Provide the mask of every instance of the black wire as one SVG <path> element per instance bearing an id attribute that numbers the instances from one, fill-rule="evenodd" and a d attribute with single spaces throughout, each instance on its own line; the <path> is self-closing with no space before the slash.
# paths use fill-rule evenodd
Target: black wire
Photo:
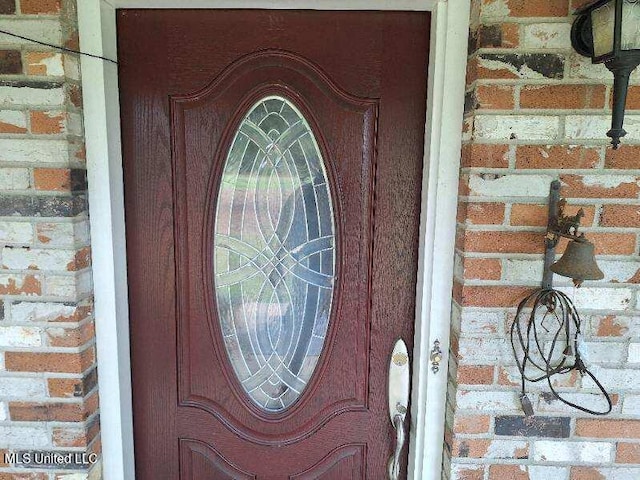
<path id="1" fill-rule="evenodd" d="M 118 62 L 112 59 L 105 57 L 76 50 L 68 48 L 63 46 L 52 44 L 16 34 L 11 32 L 0 29 L 0 33 L 24 40 L 63 51 L 73 53 L 90 57 L 103 60 L 110 62 L 114 64 L 118 64 Z"/>
<path id="2" fill-rule="evenodd" d="M 581 320 L 575 307 L 567 295 L 562 292 L 551 289 L 542 289 L 533 293 L 521 301 L 517 308 L 516 316 L 511 327 L 511 345 L 521 377 L 521 400 L 526 416 L 533 415 L 531 404 L 526 394 L 526 381 L 535 382 L 546 380 L 553 395 L 559 400 L 569 406 L 593 415 L 606 415 L 612 411 L 612 402 L 609 394 L 599 381 L 585 366 L 577 347 L 578 338 L 581 331 Z M 553 386 L 552 379 L 553 375 L 568 373 L 573 370 L 578 370 L 582 376 L 587 375 L 593 380 L 607 402 L 609 408 L 605 411 L 596 411 L 573 403 L 561 397 Z M 548 354 L 544 353 L 543 343 L 540 339 L 538 323 L 549 333 L 549 331 L 543 324 L 548 315 L 553 315 L 558 321 L 558 327 L 553 335 Z M 554 354 L 559 344 L 564 346 L 561 360 L 554 360 Z M 537 363 L 532 357 L 531 346 L 537 348 L 537 354 L 542 360 L 542 364 Z M 540 376 L 534 376 L 526 372 L 527 364 L 541 372 Z M 541 323 L 536 321 L 536 315 L 541 308 L 546 310 Z M 532 309 L 527 318 L 523 318 L 523 313 L 529 304 Z M 568 359 L 573 356 L 575 360 L 573 364 L 568 364 Z M 526 328 L 524 332 L 521 324 L 526 321 Z M 519 353 L 516 348 L 517 344 L 523 352 Z"/>

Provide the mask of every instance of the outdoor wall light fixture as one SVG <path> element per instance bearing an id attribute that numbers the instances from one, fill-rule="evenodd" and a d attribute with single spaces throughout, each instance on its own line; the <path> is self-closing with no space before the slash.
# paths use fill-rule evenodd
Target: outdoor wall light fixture
<path id="1" fill-rule="evenodd" d="M 593 63 L 603 63 L 614 74 L 613 101 L 613 113 L 611 129 L 607 132 L 607 136 L 611 137 L 613 148 L 617 149 L 620 142 L 620 138 L 626 135 L 623 125 L 625 108 L 629 79 L 632 72 L 640 63 L 640 0 L 598 0 L 576 11 L 577 17 L 572 25 L 571 38 L 573 48 L 580 54 L 587 57 L 591 57 Z"/>

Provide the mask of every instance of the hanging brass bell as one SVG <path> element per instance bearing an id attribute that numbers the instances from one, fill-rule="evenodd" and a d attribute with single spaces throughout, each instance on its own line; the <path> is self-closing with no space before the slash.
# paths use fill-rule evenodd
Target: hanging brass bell
<path id="1" fill-rule="evenodd" d="M 551 271 L 559 275 L 572 278 L 575 286 L 578 287 L 585 280 L 599 280 L 604 278 L 604 274 L 600 269 L 597 264 L 594 257 L 594 245 L 582 236 L 569 243 L 562 257 L 550 267 Z"/>

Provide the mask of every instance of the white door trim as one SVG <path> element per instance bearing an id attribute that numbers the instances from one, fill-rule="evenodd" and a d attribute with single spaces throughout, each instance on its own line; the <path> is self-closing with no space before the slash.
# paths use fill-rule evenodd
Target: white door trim
<path id="1" fill-rule="evenodd" d="M 80 44 L 83 51 L 116 59 L 116 42 L 115 9 L 122 8 L 248 8 L 342 10 L 387 10 L 432 11 L 432 20 L 428 80 L 428 94 L 424 162 L 414 351 L 413 356 L 411 425 L 408 478 L 414 480 L 440 480 L 447 382 L 447 357 L 446 353 L 437 374 L 430 372 L 429 353 L 434 340 L 439 339 L 444 352 L 448 349 L 460 151 L 461 145 L 470 0 L 272 0 L 78 0 Z M 124 210 L 120 122 L 117 68 L 114 64 L 83 56 L 81 61 L 92 245 L 103 470 L 104 480 L 130 480 L 135 478 L 134 462 Z"/>

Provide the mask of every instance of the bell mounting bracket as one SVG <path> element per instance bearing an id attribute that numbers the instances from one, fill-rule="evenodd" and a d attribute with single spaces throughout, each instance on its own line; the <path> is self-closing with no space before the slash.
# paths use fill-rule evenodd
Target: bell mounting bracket
<path id="1" fill-rule="evenodd" d="M 545 248 L 544 265 L 542 285 L 542 289 L 551 289 L 553 285 L 553 272 L 549 269 L 555 260 L 555 251 L 560 238 L 566 238 L 577 240 L 584 238 L 584 235 L 579 233 L 580 223 L 585 214 L 581 207 L 574 216 L 567 216 L 563 213 L 566 206 L 566 199 L 560 199 L 560 190 L 561 184 L 559 180 L 551 181 L 549 197 L 549 208 L 547 230 L 545 238 Z"/>

